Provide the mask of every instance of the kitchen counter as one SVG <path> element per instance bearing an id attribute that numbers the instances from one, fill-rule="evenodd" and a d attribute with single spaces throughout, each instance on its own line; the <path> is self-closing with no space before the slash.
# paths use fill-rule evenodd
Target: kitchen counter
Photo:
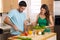
<path id="1" fill-rule="evenodd" d="M 30 35 L 26 37 L 32 38 L 32 40 L 56 40 L 56 33 L 46 33 L 43 35 L 36 35 L 34 36 Z M 12 36 L 11 38 L 10 36 L 10 38 L 8 38 L 8 40 L 12 40 Z M 13 39 L 13 40 L 17 40 L 18 39 Z M 17 35 L 17 37 L 18 37 L 18 36 Z"/>
<path id="2" fill-rule="evenodd" d="M 0 29 L 10 29 L 11 27 L 10 26 L 5 24 L 4 26 L 3 23 L 0 27 Z"/>
<path id="3" fill-rule="evenodd" d="M 6 33 L 10 33 L 10 28 L 12 28 L 8 25 L 4 25 L 0 26 L 0 34 Z"/>
<path id="4" fill-rule="evenodd" d="M 7 37 L 8 39 L 10 32 L 10 28 L 12 28 L 8 25 L 4 25 L 0 26 L 0 40 L 7 40 Z"/>

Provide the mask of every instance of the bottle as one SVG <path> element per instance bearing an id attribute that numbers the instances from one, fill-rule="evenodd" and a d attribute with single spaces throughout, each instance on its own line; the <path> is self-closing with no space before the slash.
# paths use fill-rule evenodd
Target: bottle
<path id="1" fill-rule="evenodd" d="M 44 31 L 40 34 L 44 35 L 46 33 Z"/>

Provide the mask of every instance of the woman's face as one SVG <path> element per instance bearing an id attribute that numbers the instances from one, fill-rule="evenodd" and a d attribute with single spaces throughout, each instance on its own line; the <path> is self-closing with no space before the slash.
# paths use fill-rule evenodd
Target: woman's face
<path id="1" fill-rule="evenodd" d="M 42 14 L 46 13 L 46 10 L 44 8 L 41 8 L 41 13 L 44 13 Z"/>

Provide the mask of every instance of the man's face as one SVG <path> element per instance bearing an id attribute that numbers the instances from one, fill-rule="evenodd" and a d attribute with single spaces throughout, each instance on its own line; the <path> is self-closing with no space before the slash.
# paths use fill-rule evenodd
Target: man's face
<path id="1" fill-rule="evenodd" d="M 26 7 L 22 6 L 19 6 L 20 13 L 21 12 L 23 12 L 24 11 Z"/>

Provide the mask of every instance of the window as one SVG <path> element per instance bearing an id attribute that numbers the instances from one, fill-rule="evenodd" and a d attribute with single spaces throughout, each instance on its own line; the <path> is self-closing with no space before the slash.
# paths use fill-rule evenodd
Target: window
<path id="1" fill-rule="evenodd" d="M 40 11 L 41 4 L 41 0 L 31 0 L 31 13 L 39 13 Z"/>
<path id="2" fill-rule="evenodd" d="M 35 21 L 36 20 L 36 16 L 40 13 L 41 1 L 42 0 L 31 0 L 31 4 L 30 9 L 31 7 L 30 12 L 31 10 L 30 17 L 31 21 Z"/>

